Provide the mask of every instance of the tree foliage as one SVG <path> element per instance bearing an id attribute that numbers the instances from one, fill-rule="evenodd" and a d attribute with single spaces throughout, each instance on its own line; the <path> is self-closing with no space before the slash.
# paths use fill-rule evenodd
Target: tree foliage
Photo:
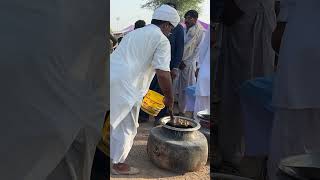
<path id="1" fill-rule="evenodd" d="M 201 9 L 200 7 L 201 3 L 205 0 L 147 0 L 147 2 L 141 6 L 143 7 L 141 8 L 146 8 L 154 10 L 155 9 L 161 5 L 165 3 L 172 2 L 170 3 L 174 3 L 177 5 L 177 9 L 179 13 L 179 15 L 183 17 L 185 13 L 189 10 L 196 10 L 200 13 L 199 14 L 201 13 Z"/>

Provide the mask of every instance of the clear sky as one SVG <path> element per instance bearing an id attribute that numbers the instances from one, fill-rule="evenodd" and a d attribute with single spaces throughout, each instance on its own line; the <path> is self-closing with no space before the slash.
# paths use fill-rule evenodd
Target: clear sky
<path id="1" fill-rule="evenodd" d="M 148 9 L 142 9 L 141 6 L 143 4 L 147 1 L 145 0 L 111 0 L 110 3 L 110 25 L 112 30 L 115 31 L 121 30 L 129 26 L 130 25 L 134 24 L 135 21 L 140 19 L 145 20 L 147 24 L 150 23 L 153 11 Z M 207 23 L 211 22 L 210 21 L 210 0 L 204 0 L 203 4 L 201 4 L 202 11 L 200 15 L 199 14 L 199 19 Z"/>

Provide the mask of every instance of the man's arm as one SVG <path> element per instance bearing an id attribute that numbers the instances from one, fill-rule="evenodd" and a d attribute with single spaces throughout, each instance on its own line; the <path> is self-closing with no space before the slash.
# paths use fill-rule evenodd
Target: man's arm
<path id="1" fill-rule="evenodd" d="M 172 108 L 173 106 L 173 100 L 172 83 L 170 71 L 171 51 L 171 47 L 168 39 L 161 39 L 159 44 L 154 54 L 153 58 L 152 65 L 156 72 L 157 78 L 162 92 L 165 97 L 164 99 L 164 103 L 167 107 Z"/>
<path id="2" fill-rule="evenodd" d="M 275 52 L 279 53 L 279 51 L 280 47 L 283 34 L 285 30 L 286 24 L 286 22 L 279 22 L 278 21 L 277 26 L 275 30 L 272 35 L 272 46 L 275 51 Z"/>
<path id="3" fill-rule="evenodd" d="M 281 0 L 279 6 L 279 12 L 277 16 L 277 25 L 272 35 L 272 46 L 274 50 L 277 54 L 279 54 L 282 38 L 283 35 L 285 30 L 286 24 L 288 20 L 288 1 L 284 0 Z M 278 56 L 276 56 L 275 61 L 275 69 L 276 69 L 278 62 Z"/>
<path id="4" fill-rule="evenodd" d="M 199 37 L 198 43 L 193 53 L 193 60 L 194 58 L 196 62 L 199 66 L 200 64 L 200 52 L 201 44 L 204 39 L 204 33 L 205 32 L 201 31 L 201 35 Z"/>
<path id="5" fill-rule="evenodd" d="M 202 32 L 202 37 L 199 45 L 198 46 L 197 50 L 200 52 L 198 52 L 199 56 L 198 59 L 196 59 L 197 68 L 200 68 L 201 63 L 202 65 L 203 60 L 208 48 L 210 48 L 210 30 L 207 31 L 203 33 Z"/>
<path id="6" fill-rule="evenodd" d="M 175 47 L 172 49 L 175 49 L 174 57 L 172 57 L 171 63 L 170 67 L 171 69 L 178 68 L 179 65 L 182 59 L 184 50 L 184 31 L 182 27 L 178 25 L 175 34 L 175 42 L 176 40 Z"/>
<path id="7" fill-rule="evenodd" d="M 174 100 L 173 97 L 172 83 L 171 76 L 170 72 L 166 71 L 164 71 L 157 69 L 156 72 L 157 77 L 159 85 L 161 89 L 161 91 L 164 95 L 165 97 L 164 102 L 166 106 L 170 109 L 174 108 L 173 107 Z"/>
<path id="8" fill-rule="evenodd" d="M 184 31 L 182 26 L 180 25 L 178 25 L 176 31 L 174 35 L 175 35 L 174 39 L 175 43 L 174 42 L 175 46 L 171 49 L 174 49 L 175 53 L 174 51 L 173 56 L 170 65 L 172 80 L 173 78 L 174 80 L 178 73 L 177 71 L 182 60 L 184 49 Z"/>
<path id="9" fill-rule="evenodd" d="M 200 43 L 199 43 L 194 52 L 194 58 L 196 61 L 196 69 L 195 74 L 196 78 L 198 77 L 198 73 L 200 68 L 200 66 L 202 62 L 202 60 L 200 58 L 201 55 L 200 54 L 201 46 L 203 49 L 202 44 L 203 43 L 205 39 L 204 38 L 205 34 L 202 32 Z"/>

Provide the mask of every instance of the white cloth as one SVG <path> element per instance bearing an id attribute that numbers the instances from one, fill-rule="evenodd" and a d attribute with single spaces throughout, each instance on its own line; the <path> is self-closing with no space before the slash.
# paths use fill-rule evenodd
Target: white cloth
<path id="1" fill-rule="evenodd" d="M 139 109 L 141 109 L 137 107 L 134 107 L 130 112 L 120 123 L 116 128 L 111 130 L 110 145 L 110 159 L 112 159 L 112 163 L 116 164 L 119 163 L 124 163 L 132 147 L 133 143 L 133 141 L 137 133 L 137 129 L 135 123 L 134 125 L 135 119 L 139 118 L 138 117 Z"/>
<path id="2" fill-rule="evenodd" d="M 195 120 L 199 119 L 196 117 L 198 112 L 200 111 L 204 111 L 205 110 L 210 113 L 210 96 L 196 96 L 194 106 L 194 112 L 193 116 Z"/>
<path id="3" fill-rule="evenodd" d="M 179 24 L 180 20 L 180 17 L 177 11 L 172 7 L 168 5 L 161 5 L 159 8 L 155 9 L 154 13 L 153 14 L 152 19 L 160 20 L 164 21 L 168 21 L 169 22 L 175 27 Z"/>
<path id="4" fill-rule="evenodd" d="M 185 35 L 185 39 L 184 52 L 182 61 L 186 66 L 184 70 L 179 70 L 179 76 L 177 82 L 178 99 L 179 111 L 183 113 L 186 112 L 186 96 L 185 92 L 186 88 L 190 86 L 195 85 L 196 81 L 195 75 L 196 67 L 196 62 L 199 61 L 199 48 L 203 35 L 203 30 L 200 24 L 198 23 L 192 27 L 188 30 Z"/>
<path id="5" fill-rule="evenodd" d="M 110 63 L 111 67 L 110 80 L 110 97 L 111 101 L 110 114 L 111 136 L 111 159 L 113 159 L 113 163 L 125 162 L 124 161 L 132 146 L 134 135 L 135 137 L 138 125 L 138 114 L 143 96 L 147 93 L 148 89 L 157 69 L 165 71 L 170 71 L 170 44 L 168 39 L 156 25 L 149 25 L 131 32 L 124 37 L 121 43 L 116 50 L 112 53 Z M 133 110 L 136 112 L 132 117 Z"/>
<path id="6" fill-rule="evenodd" d="M 308 153 L 316 152 L 320 152 L 320 144 L 319 140 L 320 132 L 319 130 L 320 126 L 320 109 L 303 109 L 299 110 L 285 109 L 277 109 L 274 120 L 273 125 L 270 148 L 271 146 L 270 154 L 268 160 L 268 175 L 270 180 L 276 180 L 276 172 L 278 168 L 278 165 L 281 159 L 290 156 L 298 155 Z"/>
<path id="7" fill-rule="evenodd" d="M 122 42 L 115 51 L 111 54 L 110 67 L 111 72 L 110 75 L 110 99 L 111 104 L 110 111 L 110 122 L 111 128 L 115 129 L 118 125 L 127 115 L 135 105 L 139 106 L 141 104 L 143 97 L 147 92 L 157 69 L 165 71 L 170 71 L 170 44 L 168 39 L 162 32 L 159 27 L 151 24 L 131 32 L 122 39 Z M 135 120 L 136 127 L 138 127 L 138 121 Z"/>
<path id="8" fill-rule="evenodd" d="M 187 94 L 186 95 L 186 101 L 185 108 L 185 112 L 194 112 L 195 106 L 196 97 L 195 96 L 191 96 Z"/>
<path id="9" fill-rule="evenodd" d="M 278 107 L 298 109 L 307 108 L 320 108 L 320 96 L 316 95 L 315 92 L 320 92 L 319 74 L 320 58 L 320 36 L 318 35 L 320 31 L 320 24 L 318 18 L 320 15 L 320 2 L 316 0 L 307 0 L 303 1 L 295 0 L 289 0 L 287 4 L 288 6 L 288 20 L 281 44 L 279 58 L 279 63 L 275 81 L 275 85 L 273 101 L 275 106 Z"/>
<path id="10" fill-rule="evenodd" d="M 0 135 L 1 146 L 0 151 L 0 172 L 2 180 L 43 180 L 51 173 L 65 155 L 81 129 L 85 127 L 95 128 L 91 135 L 96 137 L 89 143 L 95 143 L 99 140 L 107 105 L 107 65 L 105 57 L 105 33 L 106 11 L 105 3 L 101 1 L 66 1 L 62 0 L 52 1 L 37 1 L 3 0 L 0 7 L 0 20 L 2 24 L 0 31 L 0 56 L 1 62 L 0 79 L 2 83 L 0 91 L 1 106 L 0 111 L 1 116 Z"/>
<path id="11" fill-rule="evenodd" d="M 196 96 L 195 95 L 195 91 L 196 87 L 195 85 L 193 86 L 187 87 L 186 90 L 186 104 L 185 111 L 188 112 L 192 112 L 194 111 L 195 101 Z"/>
<path id="12" fill-rule="evenodd" d="M 276 25 L 276 18 L 274 8 L 274 0 L 235 0 L 235 2 L 244 13 L 244 15 L 233 25 L 223 27 L 223 51 L 221 64 L 223 77 L 218 81 L 221 82 L 221 96 L 222 100 L 221 107 L 221 117 L 219 129 L 219 146 L 223 154 L 223 158 L 227 161 L 232 161 L 233 158 L 239 159 L 237 156 L 244 153 L 243 140 L 243 115 L 241 109 L 239 94 L 239 87 L 246 81 L 258 77 L 262 77 L 273 73 L 274 52 L 271 45 L 271 37 Z"/>
<path id="13" fill-rule="evenodd" d="M 200 51 L 199 62 L 198 62 L 200 67 L 196 84 L 196 89 L 195 94 L 196 96 L 194 110 L 194 116 L 196 116 L 197 112 L 204 110 L 208 110 L 210 113 L 210 32 L 208 29 L 205 34 L 203 39 L 200 45 Z"/>
<path id="14" fill-rule="evenodd" d="M 198 73 L 198 77 L 196 85 L 196 96 L 210 96 L 210 31 L 206 31 L 204 38 L 200 46 L 200 52 L 199 61 L 198 63 L 200 68 Z"/>

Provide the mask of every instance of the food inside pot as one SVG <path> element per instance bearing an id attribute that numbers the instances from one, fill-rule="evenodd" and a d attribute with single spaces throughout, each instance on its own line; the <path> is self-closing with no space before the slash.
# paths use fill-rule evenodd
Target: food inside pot
<path id="1" fill-rule="evenodd" d="M 190 122 L 184 119 L 179 118 L 175 118 L 175 120 L 174 121 L 170 121 L 167 123 L 166 124 L 166 125 L 177 128 L 193 128 L 193 127 Z"/>

